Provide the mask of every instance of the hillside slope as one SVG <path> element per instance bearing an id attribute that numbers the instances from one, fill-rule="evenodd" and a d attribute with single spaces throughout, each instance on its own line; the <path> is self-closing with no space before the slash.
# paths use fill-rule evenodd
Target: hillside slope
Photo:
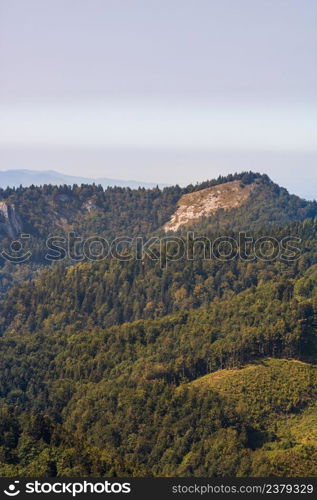
<path id="1" fill-rule="evenodd" d="M 149 257 L 128 259 L 123 261 L 111 257 L 97 262 L 84 261 L 72 266 L 60 263 L 42 271 L 31 284 L 27 282 L 12 289 L 1 303 L 0 334 L 9 328 L 32 329 L 36 332 L 45 329 L 58 329 L 74 323 L 80 327 L 90 324 L 101 327 L 106 327 L 143 318 L 153 319 L 182 310 L 196 309 L 203 305 L 219 299 L 230 298 L 244 290 L 251 289 L 259 284 L 271 281 L 275 283 L 282 281 L 281 292 L 274 292 L 279 297 L 284 294 L 292 296 L 293 285 L 291 280 L 302 278 L 306 272 L 314 275 L 313 265 L 317 263 L 317 223 L 309 218 L 303 223 L 298 223 L 269 233 L 278 241 L 291 237 L 300 240 L 298 257 L 287 259 L 288 252 L 282 249 L 275 258 L 270 260 L 254 257 L 243 259 L 237 255 L 226 260 L 218 259 L 214 255 L 206 256 L 204 246 L 196 244 L 192 259 L 187 259 L 187 252 L 180 259 L 164 261 L 164 255 L 154 260 Z M 256 241 L 263 233 L 248 234 Z M 3 287 L 10 277 L 3 272 Z M 209 235 L 212 242 L 218 235 Z M 167 251 L 172 252 L 172 246 Z"/>
<path id="2" fill-rule="evenodd" d="M 195 259 L 175 258 L 165 248 L 165 262 L 148 257 L 122 260 L 110 256 L 99 262 L 88 261 L 58 263 L 41 271 L 38 266 L 46 234 L 57 228 L 62 235 L 72 227 L 88 236 L 93 229 L 105 237 L 130 228 L 134 236 L 140 233 L 162 235 L 161 228 L 173 212 L 180 197 L 210 189 L 217 184 L 188 187 L 185 193 L 178 187 L 152 191 L 106 190 L 89 186 L 5 191 L 5 203 L 13 203 L 23 223 L 33 231 L 34 270 L 28 275 L 28 267 L 20 266 L 19 270 L 27 280 L 7 291 L 0 303 L 0 472 L 3 476 L 122 476 L 185 476 L 189 477 L 258 476 L 308 477 L 317 475 L 316 414 L 317 377 L 317 220 L 313 218 L 317 206 L 294 197 L 264 178 L 245 173 L 244 177 L 220 179 L 218 185 L 230 189 L 230 182 L 243 181 L 250 195 L 239 207 L 221 210 L 194 223 L 198 235 L 216 238 L 224 227 L 232 238 L 241 227 L 254 227 L 254 239 L 267 234 L 279 241 L 294 235 L 300 240 L 299 254 L 292 258 L 285 250 L 273 259 L 258 258 L 221 260 L 214 255 L 207 259 L 200 244 Z M 1 278 L 10 279 L 11 267 L 4 265 Z M 186 238 L 180 226 L 178 238 Z"/>
<path id="3" fill-rule="evenodd" d="M 317 444 L 312 438 L 316 433 L 317 367 L 292 361 L 265 359 L 260 363 L 238 370 L 228 370 L 208 375 L 189 384 L 183 382 L 179 386 L 169 381 L 163 368 L 150 362 L 155 371 L 150 377 L 149 366 L 142 363 L 132 375 L 130 369 L 139 364 L 137 350 L 140 345 L 135 330 L 122 361 L 116 359 L 112 369 L 108 368 L 114 352 L 123 346 L 122 342 L 114 337 L 108 354 L 109 344 L 103 348 L 102 339 L 106 333 L 92 335 L 65 333 L 50 338 L 11 337 L 10 346 L 1 362 L 1 380 L 3 385 L 10 380 L 11 390 L 2 400 L 0 434 L 2 455 L 0 461 L 0 474 L 8 476 L 26 475 L 61 476 L 95 475 L 144 476 L 152 475 L 220 477 L 225 476 L 263 476 L 310 477 L 316 475 Z M 19 351 L 19 363 L 12 367 L 14 350 Z"/>
<path id="4" fill-rule="evenodd" d="M 56 324 L 43 321 L 40 331 L 35 332 L 32 324 L 25 325 L 21 309 L 19 321 L 8 328 L 0 342 L 0 414 L 0 473 L 4 476 L 32 475 L 55 476 L 87 476 L 91 475 L 148 476 L 312 476 L 316 475 L 317 451 L 315 442 L 308 437 L 316 433 L 317 368 L 306 363 L 282 359 L 265 359 L 269 356 L 294 358 L 316 362 L 317 356 L 317 281 L 314 268 L 294 282 L 287 282 L 281 277 L 279 282 L 262 284 L 224 301 L 217 301 L 196 311 L 184 311 L 159 319 L 133 322 L 103 330 L 89 323 L 81 329 L 76 321 L 58 330 L 59 314 L 55 315 Z M 38 315 L 43 313 L 39 304 Z"/>

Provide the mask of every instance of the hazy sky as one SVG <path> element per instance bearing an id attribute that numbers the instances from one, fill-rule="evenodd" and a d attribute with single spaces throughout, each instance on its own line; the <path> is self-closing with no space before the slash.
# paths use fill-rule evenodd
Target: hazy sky
<path id="1" fill-rule="evenodd" d="M 317 29 L 317 0 L 0 0 L 0 168 L 54 169 L 68 173 L 89 176 L 102 176 L 184 184 L 247 168 L 264 171 L 294 192 L 311 197 L 317 196 Z"/>

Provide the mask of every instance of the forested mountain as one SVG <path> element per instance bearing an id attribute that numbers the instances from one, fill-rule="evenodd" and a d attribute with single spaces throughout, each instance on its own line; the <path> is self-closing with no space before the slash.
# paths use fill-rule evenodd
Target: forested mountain
<path id="1" fill-rule="evenodd" d="M 251 187 L 249 197 L 242 203 L 238 202 L 236 208 L 228 208 L 227 203 L 218 202 L 217 209 L 185 226 L 179 228 L 180 234 L 193 229 L 196 234 L 227 234 L 231 231 L 262 231 L 274 227 L 282 227 L 293 221 L 302 221 L 306 218 L 314 218 L 317 213 L 317 203 L 305 201 L 289 193 L 272 182 L 266 175 L 244 172 L 181 188 L 179 186 L 149 189 L 111 188 L 103 189 L 103 186 L 89 185 L 58 186 L 48 185 L 37 187 L 0 189 L 0 240 L 1 244 L 0 261 L 0 296 L 15 283 L 33 276 L 37 269 L 52 263 L 47 242 L 48 237 L 62 237 L 71 245 L 77 237 L 83 242 L 87 238 L 96 236 L 104 238 L 111 243 L 116 238 L 128 238 L 147 237 L 164 233 L 164 229 L 177 210 L 182 198 L 194 193 L 198 194 L 209 188 L 225 185 L 239 181 L 242 191 L 244 186 Z M 12 251 L 11 242 L 23 234 L 21 252 Z M 23 261 L 23 266 L 15 264 L 16 260 L 4 258 L 3 251 L 14 259 L 29 252 L 29 257 Z M 78 259 L 72 258 L 72 253 L 68 251 L 68 264 L 77 263 Z M 68 249 L 66 242 L 62 247 Z"/>
<path id="2" fill-rule="evenodd" d="M 14 264 L 3 262 L 0 337 L 0 474 L 7 476 L 131 476 L 313 476 L 317 474 L 317 216 L 316 204 L 302 200 L 273 184 L 266 176 L 244 173 L 182 189 L 178 187 L 151 190 L 103 189 L 97 186 L 32 188 L 1 191 L 1 200 L 15 209 L 17 222 L 32 234 L 30 246 L 34 253 L 32 259 L 15 271 Z M 186 195 L 239 180 L 239 191 L 251 186 L 242 203 L 230 208 L 221 207 L 211 214 L 177 229 L 178 240 L 162 250 L 159 239 L 153 246 L 154 258 L 132 252 L 132 259 L 119 259 L 110 255 L 99 261 L 65 259 L 42 269 L 46 236 L 56 231 L 62 236 L 70 229 L 81 235 L 167 237 L 163 228 L 180 206 L 189 207 Z M 237 239 L 243 229 L 255 242 L 264 236 L 281 243 L 274 258 L 241 255 L 241 241 L 236 256 L 225 259 L 216 254 L 205 253 L 204 238 L 211 242 L 224 235 Z M 173 259 L 180 240 L 196 255 L 190 259 L 187 254 Z M 195 243 L 186 240 L 188 229 L 201 239 Z M 296 241 L 297 253 L 288 246 L 289 239 Z M 124 246 L 122 256 L 132 250 Z M 2 241 L 11 241 L 7 232 Z M 12 283 L 17 276 L 22 283 Z"/>
<path id="3" fill-rule="evenodd" d="M 135 189 L 117 187 L 104 189 L 101 185 L 62 186 L 46 185 L 38 187 L 0 189 L 0 195 L 2 219 L 0 227 L 3 236 L 7 235 L 11 223 L 4 208 L 11 207 L 20 221 L 20 228 L 11 227 L 13 233 L 28 232 L 34 239 L 34 245 L 50 234 L 62 234 L 72 231 L 78 231 L 82 237 L 97 234 L 110 238 L 116 238 L 120 236 L 136 236 L 145 235 L 161 229 L 175 211 L 181 196 L 200 191 L 213 186 L 221 186 L 238 180 L 241 186 L 253 186 L 249 197 L 238 208 L 225 210 L 220 203 L 216 212 L 210 211 L 211 218 L 205 212 L 203 220 L 215 230 L 219 228 L 242 229 L 252 229 L 281 224 L 316 216 L 317 212 L 317 203 L 306 201 L 288 193 L 286 189 L 280 187 L 272 182 L 267 176 L 248 172 L 231 175 L 184 188 L 178 186 L 148 189 L 143 188 Z"/>

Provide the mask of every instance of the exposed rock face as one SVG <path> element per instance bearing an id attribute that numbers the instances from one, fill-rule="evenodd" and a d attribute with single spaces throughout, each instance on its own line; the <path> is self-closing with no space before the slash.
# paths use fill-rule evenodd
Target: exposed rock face
<path id="1" fill-rule="evenodd" d="M 96 210 L 97 209 L 97 205 L 91 200 L 88 200 L 83 206 L 89 213 Z"/>
<path id="2" fill-rule="evenodd" d="M 242 185 L 239 180 L 230 182 L 214 186 L 198 191 L 184 195 L 180 198 L 176 212 L 172 215 L 170 220 L 162 227 L 166 231 L 176 231 L 182 227 L 189 225 L 203 217 L 210 216 L 214 214 L 217 210 L 222 209 L 226 210 L 236 208 L 243 204 L 247 200 L 254 185 L 252 184 L 246 185 Z"/>
<path id="3" fill-rule="evenodd" d="M 19 215 L 16 211 L 14 204 L 8 205 L 5 201 L 0 201 L 0 233 L 8 235 L 11 238 L 15 238 L 22 230 L 22 223 Z"/>

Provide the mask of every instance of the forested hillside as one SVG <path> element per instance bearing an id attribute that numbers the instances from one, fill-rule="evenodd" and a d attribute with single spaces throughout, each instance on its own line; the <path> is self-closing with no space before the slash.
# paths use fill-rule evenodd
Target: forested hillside
<path id="1" fill-rule="evenodd" d="M 120 260 L 110 256 L 100 262 L 59 262 L 40 270 L 39 260 L 19 268 L 22 283 L 7 285 L 0 304 L 0 474 L 7 476 L 256 476 L 315 476 L 317 472 L 317 239 L 316 205 L 292 196 L 265 177 L 254 174 L 244 174 L 185 188 L 190 192 L 233 180 L 256 184 L 247 203 L 229 211 L 221 210 L 209 218 L 203 218 L 193 228 L 199 237 L 212 241 L 224 234 L 236 238 L 240 230 L 247 230 L 255 241 L 264 235 L 280 242 L 288 237 L 297 238 L 298 255 L 284 247 L 273 259 L 236 257 L 228 260 L 205 255 L 205 247 L 198 242 L 194 259 L 173 259 L 173 244 L 164 260 L 134 255 L 132 259 Z M 52 212 L 62 213 L 61 205 L 54 205 L 57 196 L 67 196 L 67 223 L 86 234 L 121 235 L 163 235 L 162 226 L 174 211 L 180 196 L 186 192 L 177 187 L 164 190 L 103 190 L 97 187 L 34 188 L 6 191 L 3 197 L 13 203 L 24 225 L 32 230 L 38 249 L 43 250 L 44 237 L 57 225 Z M 14 276 L 6 264 L 2 270 L 8 281 Z M 89 201 L 89 208 L 80 215 L 83 205 Z M 53 197 L 46 211 L 47 196 Z M 177 235 L 185 240 L 184 231 Z M 153 252 L 161 250 L 157 243 Z"/>
<path id="2" fill-rule="evenodd" d="M 229 300 L 220 301 L 193 312 L 183 312 L 157 320 L 140 321 L 104 330 L 97 328 L 78 329 L 73 325 L 58 331 L 34 333 L 22 329 L 20 333 L 7 332 L 1 342 L 2 357 L 0 367 L 3 414 L 2 451 L 2 474 L 30 474 L 39 469 L 43 474 L 78 475 L 100 474 L 141 475 L 312 475 L 316 473 L 317 442 L 301 435 L 297 428 L 313 418 L 317 391 L 317 370 L 314 366 L 293 361 L 266 361 L 268 356 L 316 361 L 316 300 L 317 280 L 315 268 L 302 278 L 292 283 L 264 284 L 244 292 Z M 238 368 L 253 362 L 259 375 Z M 290 434 L 283 433 L 285 424 L 290 428 Z"/>
<path id="3" fill-rule="evenodd" d="M 192 260 L 187 258 L 187 252 L 180 259 L 167 261 L 163 266 L 160 258 L 154 260 L 145 256 L 142 260 L 135 257 L 126 261 L 113 258 L 108 258 L 99 262 L 82 262 L 74 266 L 58 263 L 41 273 L 36 281 L 26 283 L 9 291 L 1 305 L 3 313 L 0 322 L 0 329 L 12 329 L 27 328 L 32 331 L 51 330 L 75 323 L 82 328 L 88 324 L 104 327 L 144 318 L 155 318 L 181 310 L 193 309 L 219 298 L 228 298 L 235 294 L 264 282 L 280 280 L 282 275 L 286 281 L 300 276 L 317 261 L 317 223 L 310 218 L 303 223 L 296 223 L 287 227 L 270 231 L 269 235 L 279 241 L 290 235 L 298 239 L 299 258 L 288 258 L 290 253 L 286 250 L 271 260 L 255 258 L 244 260 L 237 255 L 234 259 L 222 260 L 205 255 L 205 247 L 196 242 Z M 263 233 L 255 233 L 252 238 L 256 241 Z M 214 240 L 218 235 L 209 234 L 210 241 Z M 172 247 L 167 250 L 172 253 Z"/>
<path id="4" fill-rule="evenodd" d="M 55 261 L 56 254 L 48 249 L 53 245 L 48 243 L 48 237 L 64 238 L 63 248 L 67 250 L 66 260 L 68 264 L 76 264 L 80 259 L 67 249 L 79 238 L 80 242 L 77 248 L 80 255 L 83 243 L 87 238 L 98 237 L 105 238 L 110 244 L 117 238 L 133 238 L 164 234 L 164 226 L 172 217 L 182 196 L 203 190 L 210 187 L 238 181 L 244 186 L 253 186 L 249 198 L 237 208 L 224 210 L 220 208 L 209 217 L 205 217 L 195 221 L 194 227 L 179 228 L 181 233 L 192 229 L 198 234 L 206 235 L 227 234 L 231 232 L 246 231 L 257 232 L 287 225 L 292 222 L 317 217 L 317 203 L 303 200 L 275 184 L 266 176 L 250 172 L 238 174 L 230 175 L 183 188 L 177 186 L 160 189 L 133 189 L 120 187 L 103 189 L 102 186 L 90 185 L 56 186 L 50 185 L 0 189 L 0 297 L 15 284 L 36 275 L 37 270 L 46 267 Z M 11 244 L 14 239 L 20 240 L 21 247 L 20 251 L 12 250 Z M 16 260 L 25 255 L 22 265 L 16 264 Z"/>

